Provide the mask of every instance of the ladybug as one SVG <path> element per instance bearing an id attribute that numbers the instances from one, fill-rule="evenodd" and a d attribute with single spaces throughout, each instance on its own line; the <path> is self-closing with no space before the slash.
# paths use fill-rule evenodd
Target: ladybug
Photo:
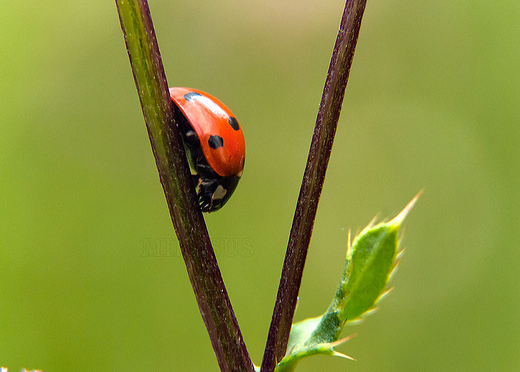
<path id="1" fill-rule="evenodd" d="M 199 204 L 203 212 L 210 212 L 218 210 L 227 202 L 234 191 L 242 175 L 245 158 L 245 142 L 242 129 L 232 112 L 216 98 L 202 91 L 189 88 L 175 87 L 169 89 L 171 98 L 179 110 L 175 110 L 175 118 L 182 136 L 185 148 L 187 150 L 190 166 L 195 173 L 193 176 L 196 184 Z"/>

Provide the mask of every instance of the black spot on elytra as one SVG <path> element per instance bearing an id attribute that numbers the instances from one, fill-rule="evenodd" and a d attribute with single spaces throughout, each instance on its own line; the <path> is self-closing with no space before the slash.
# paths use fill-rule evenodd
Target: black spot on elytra
<path id="1" fill-rule="evenodd" d="M 235 117 L 232 117 L 232 116 L 228 118 L 228 122 L 232 128 L 236 131 L 238 131 L 240 128 L 238 122 Z"/>
<path id="2" fill-rule="evenodd" d="M 211 135 L 208 141 L 209 146 L 213 149 L 215 149 L 219 148 L 223 146 L 223 138 L 217 135 Z"/>
<path id="3" fill-rule="evenodd" d="M 184 99 L 187 101 L 191 101 L 195 100 L 200 96 L 202 96 L 199 93 L 195 92 L 189 92 L 184 95 Z"/>

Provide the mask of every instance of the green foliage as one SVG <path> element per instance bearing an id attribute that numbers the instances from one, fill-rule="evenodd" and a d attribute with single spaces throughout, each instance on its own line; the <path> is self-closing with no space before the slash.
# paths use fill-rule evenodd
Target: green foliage
<path id="1" fill-rule="evenodd" d="M 330 306 L 324 314 L 315 318 L 310 318 L 297 323 L 292 326 L 286 355 L 277 366 L 276 371 L 281 372 L 293 371 L 297 364 L 302 358 L 312 355 L 319 354 L 340 356 L 353 359 L 334 350 L 336 346 L 348 340 L 350 338 L 339 339 L 342 329 L 347 322 L 358 319 L 364 314 L 374 309 L 374 305 L 388 292 L 387 285 L 399 261 L 399 245 L 398 232 L 401 224 L 416 202 L 419 196 L 418 194 L 403 210 L 400 214 L 390 221 L 376 224 L 372 221 L 354 240 L 353 244 L 348 246 L 345 266 L 342 277 Z"/>

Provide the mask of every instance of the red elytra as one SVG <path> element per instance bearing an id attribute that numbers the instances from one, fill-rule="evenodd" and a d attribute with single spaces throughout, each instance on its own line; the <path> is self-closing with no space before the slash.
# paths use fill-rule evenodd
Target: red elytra
<path id="1" fill-rule="evenodd" d="M 202 212 L 212 212 L 220 209 L 229 199 L 233 193 L 242 175 L 245 158 L 245 144 L 243 132 L 238 122 L 232 113 L 224 104 L 214 97 L 202 91 L 189 88 L 170 88 L 170 97 L 179 109 L 175 111 L 176 121 L 182 136 L 190 165 L 195 173 L 193 175 L 197 191 L 198 201 Z"/>
<path id="2" fill-rule="evenodd" d="M 199 138 L 203 153 L 207 162 L 216 173 L 222 177 L 235 176 L 241 177 L 245 156 L 245 142 L 243 132 L 232 112 L 218 99 L 202 91 L 190 88 L 174 87 L 169 90 L 172 99 L 180 109 Z"/>

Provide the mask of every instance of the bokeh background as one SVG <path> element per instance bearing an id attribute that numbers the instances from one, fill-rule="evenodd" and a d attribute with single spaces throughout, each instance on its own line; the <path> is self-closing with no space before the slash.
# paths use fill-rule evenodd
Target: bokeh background
<path id="1" fill-rule="evenodd" d="M 520 143 L 520 3 L 516 1 L 368 1 L 308 257 L 295 321 L 320 314 L 327 308 L 341 274 L 348 230 L 359 231 L 375 216 L 392 218 L 422 188 L 425 193 L 404 224 L 406 254 L 392 283 L 395 291 L 381 303 L 379 311 L 359 325 L 347 327 L 344 333 L 358 335 L 338 350 L 356 358 L 358 362 L 320 356 L 302 361 L 298 371 L 520 371 L 519 187 Z M 186 274 L 156 170 L 113 1 L 43 2 L 3 0 L 0 18 L 0 365 L 15 371 L 25 368 L 47 371 L 106 371 L 110 370 L 213 371 L 219 370 Z M 340 0 L 299 2 L 294 0 L 224 1 L 149 1 L 169 85 L 200 88 L 218 97 L 232 109 L 244 128 L 247 144 L 247 162 L 242 182 L 224 210 L 205 216 L 225 281 L 252 359 L 259 365 L 265 342 L 292 218 L 323 86 L 344 3 Z"/>

